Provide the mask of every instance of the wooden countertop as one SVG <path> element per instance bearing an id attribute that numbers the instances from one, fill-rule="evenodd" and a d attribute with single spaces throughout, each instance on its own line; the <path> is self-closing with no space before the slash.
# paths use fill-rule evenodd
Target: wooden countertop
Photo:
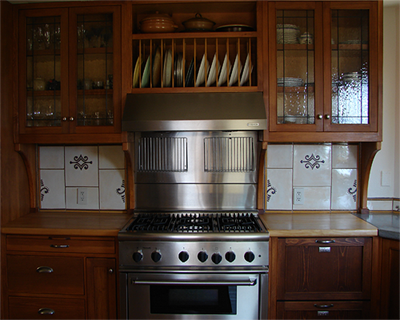
<path id="1" fill-rule="evenodd" d="M 270 233 L 270 237 L 309 237 L 360 236 L 378 236 L 378 228 L 359 218 L 349 213 L 319 213 L 268 213 L 260 214 L 260 217 Z"/>
<path id="2" fill-rule="evenodd" d="M 17 219 L 8 223 L 1 228 L 2 234 L 20 234 L 43 235 L 68 235 L 91 236 L 116 236 L 131 216 L 131 214 L 110 212 L 49 212 L 45 212 L 31 213 Z"/>
<path id="3" fill-rule="evenodd" d="M 131 215 L 124 213 L 102 212 L 49 212 L 30 213 L 1 227 L 2 234 L 58 235 L 99 236 L 117 236 L 118 233 L 131 217 Z M 378 236 L 378 228 L 363 220 L 349 213 L 264 213 L 259 215 L 270 233 L 270 237 L 315 237 L 350 236 Z"/>

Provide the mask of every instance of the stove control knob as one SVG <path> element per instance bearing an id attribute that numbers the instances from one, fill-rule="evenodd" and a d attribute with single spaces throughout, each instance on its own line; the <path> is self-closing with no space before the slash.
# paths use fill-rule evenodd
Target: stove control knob
<path id="1" fill-rule="evenodd" d="M 133 260 L 138 263 L 139 262 L 143 259 L 143 255 L 142 252 L 138 251 L 136 252 L 134 252 L 132 256 Z"/>
<path id="2" fill-rule="evenodd" d="M 235 260 L 236 256 L 234 252 L 232 251 L 228 251 L 227 253 L 226 251 L 225 258 L 228 262 L 233 262 Z"/>
<path id="3" fill-rule="evenodd" d="M 199 255 L 197 256 L 199 261 L 204 262 L 208 259 L 208 256 L 206 252 L 205 251 L 201 251 L 197 254 Z"/>
<path id="4" fill-rule="evenodd" d="M 211 258 L 212 260 L 215 264 L 219 264 L 222 260 L 222 256 L 218 253 L 214 253 Z"/>
<path id="5" fill-rule="evenodd" d="M 250 263 L 251 262 L 255 259 L 255 256 L 253 252 L 251 251 L 247 251 L 244 256 L 245 260 Z"/>
<path id="6" fill-rule="evenodd" d="M 153 253 L 152 251 L 151 257 L 154 262 L 159 262 L 161 259 L 161 253 L 158 251 L 154 251 Z"/>
<path id="7" fill-rule="evenodd" d="M 185 262 L 189 259 L 189 255 L 188 252 L 184 251 L 181 251 L 179 254 L 179 260 L 183 262 Z"/>

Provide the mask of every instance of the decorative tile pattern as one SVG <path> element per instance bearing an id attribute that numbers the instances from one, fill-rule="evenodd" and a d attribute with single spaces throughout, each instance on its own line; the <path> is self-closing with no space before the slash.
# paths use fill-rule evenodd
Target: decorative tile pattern
<path id="1" fill-rule="evenodd" d="M 331 144 L 316 144 L 314 145 L 294 145 L 293 187 L 304 187 L 308 186 L 313 187 L 331 187 Z"/>
<path id="2" fill-rule="evenodd" d="M 269 179 L 267 181 L 267 202 L 269 202 L 272 195 L 276 193 L 276 189 L 272 186 Z"/>
<path id="3" fill-rule="evenodd" d="M 88 156 L 82 156 L 82 154 L 74 157 L 74 160 L 69 162 L 71 164 L 73 164 L 74 168 L 74 169 L 78 169 L 82 170 L 83 169 L 87 170 L 89 167 L 89 165 L 93 164 L 93 161 L 89 161 L 89 160 Z"/>
<path id="4" fill-rule="evenodd" d="M 267 167 L 268 169 L 275 168 L 286 168 L 291 169 L 293 166 L 293 145 L 277 145 L 272 144 L 267 146 L 267 155 L 266 159 L 267 163 Z"/>
<path id="5" fill-rule="evenodd" d="M 265 196 L 266 202 L 265 206 L 267 210 L 292 210 L 292 169 L 267 169 L 267 188 Z"/>
<path id="6" fill-rule="evenodd" d="M 332 169 L 332 199 L 331 210 L 357 210 L 357 169 Z"/>
<path id="7" fill-rule="evenodd" d="M 64 170 L 40 170 L 40 207 L 43 209 L 65 209 L 65 191 L 64 174 Z"/>
<path id="8" fill-rule="evenodd" d="M 98 186 L 98 147 L 94 146 L 71 146 L 65 147 L 65 160 L 66 182 L 66 186 L 69 187 L 76 186 L 74 187 L 82 186 L 89 187 Z"/>
<path id="9" fill-rule="evenodd" d="M 319 169 L 321 164 L 325 163 L 325 160 L 321 160 L 321 157 L 318 155 L 314 156 L 314 154 L 311 154 L 311 156 L 307 155 L 305 156 L 305 160 L 300 160 L 300 163 L 304 163 L 305 164 L 305 168 L 307 169 L 311 168 L 313 170 L 314 168 Z"/>

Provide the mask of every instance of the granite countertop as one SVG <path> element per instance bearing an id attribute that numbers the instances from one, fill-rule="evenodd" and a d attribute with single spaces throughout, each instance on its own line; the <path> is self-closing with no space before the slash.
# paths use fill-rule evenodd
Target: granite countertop
<path id="1" fill-rule="evenodd" d="M 117 236 L 119 232 L 128 221 L 132 215 L 126 213 L 106 212 L 49 212 L 40 212 L 27 214 L 2 226 L 1 231 L 4 234 L 19 234 L 42 235 L 58 235 L 93 236 Z"/>
<path id="2" fill-rule="evenodd" d="M 269 232 L 271 237 L 335 237 L 376 236 L 378 235 L 378 228 L 349 213 L 270 213 L 260 214 L 260 217 Z"/>
<path id="3" fill-rule="evenodd" d="M 380 237 L 392 239 L 396 240 L 400 240 L 400 216 L 399 212 L 371 212 L 367 214 L 360 214 L 356 213 L 353 215 L 373 225 L 378 228 L 378 233 Z"/>

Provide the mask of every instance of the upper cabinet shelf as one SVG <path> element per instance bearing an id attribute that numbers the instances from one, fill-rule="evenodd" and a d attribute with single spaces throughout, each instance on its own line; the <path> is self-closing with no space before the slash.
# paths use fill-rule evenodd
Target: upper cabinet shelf
<path id="1" fill-rule="evenodd" d="M 261 13 L 262 2 L 226 2 L 222 3 L 208 2 L 192 2 L 179 4 L 150 3 L 132 4 L 132 73 L 129 80 L 132 92 L 153 92 L 224 91 L 260 91 L 259 74 L 262 58 L 258 51 L 262 46 L 262 37 L 257 30 L 261 30 L 261 15 L 257 14 L 257 7 Z M 161 26 L 165 26 L 165 32 L 160 32 Z"/>

